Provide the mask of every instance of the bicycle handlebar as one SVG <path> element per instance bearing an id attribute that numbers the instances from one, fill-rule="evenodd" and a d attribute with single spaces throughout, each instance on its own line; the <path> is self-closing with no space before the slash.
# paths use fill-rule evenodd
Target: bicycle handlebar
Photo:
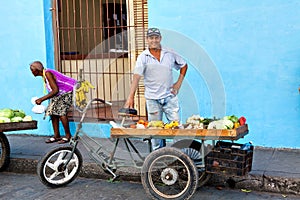
<path id="1" fill-rule="evenodd" d="M 92 101 L 98 101 L 105 104 L 112 105 L 112 103 L 99 98 L 95 98 L 90 101 L 94 102 Z"/>

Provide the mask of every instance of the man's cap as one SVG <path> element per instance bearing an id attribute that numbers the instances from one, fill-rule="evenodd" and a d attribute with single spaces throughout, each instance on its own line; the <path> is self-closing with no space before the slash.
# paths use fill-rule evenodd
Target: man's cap
<path id="1" fill-rule="evenodd" d="M 157 28 L 149 28 L 147 32 L 147 37 L 154 36 L 161 36 L 160 30 Z"/>

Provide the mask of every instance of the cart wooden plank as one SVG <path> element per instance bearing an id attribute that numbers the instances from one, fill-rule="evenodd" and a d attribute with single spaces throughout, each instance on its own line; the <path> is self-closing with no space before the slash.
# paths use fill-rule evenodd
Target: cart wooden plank
<path id="1" fill-rule="evenodd" d="M 33 120 L 34 121 L 22 122 L 14 122 L 4 123 L 0 123 L 0 132 L 4 132 L 13 131 L 21 130 L 36 129 L 37 127 L 37 121 Z"/>
<path id="2" fill-rule="evenodd" d="M 247 124 L 234 129 L 227 130 L 215 129 L 144 129 L 122 128 L 111 128 L 111 137 L 118 138 L 128 138 L 132 137 L 143 138 L 171 138 L 178 137 L 189 138 L 189 137 L 198 139 L 202 139 L 207 140 L 207 139 L 214 140 L 237 140 L 243 137 L 248 134 L 249 130 L 248 131 L 248 126 Z"/>

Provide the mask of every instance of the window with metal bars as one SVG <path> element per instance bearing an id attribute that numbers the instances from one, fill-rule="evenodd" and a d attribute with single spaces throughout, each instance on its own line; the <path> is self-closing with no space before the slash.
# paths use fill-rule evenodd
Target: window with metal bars
<path id="1" fill-rule="evenodd" d="M 90 91 L 93 98 L 100 98 L 113 103 L 112 106 L 98 105 L 93 105 L 95 109 L 86 116 L 92 120 L 111 120 L 117 117 L 116 113 L 124 104 L 127 98 L 129 92 L 133 70 L 137 56 L 145 49 L 145 31 L 148 26 L 148 13 L 147 0 L 53 0 L 53 12 L 55 51 L 55 61 L 57 70 L 78 80 L 83 79 L 89 81 L 97 89 Z M 144 90 L 142 82 L 136 93 L 135 104 L 139 114 L 138 118 L 146 118 L 146 112 L 144 96 L 143 94 Z M 80 114 L 74 110 L 69 116 L 74 118 Z"/>

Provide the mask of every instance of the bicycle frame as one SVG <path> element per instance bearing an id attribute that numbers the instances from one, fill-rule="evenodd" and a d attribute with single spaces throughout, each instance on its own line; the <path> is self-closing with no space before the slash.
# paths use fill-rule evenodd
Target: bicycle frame
<path id="1" fill-rule="evenodd" d="M 88 102 L 86 107 L 81 111 L 82 115 L 78 124 L 77 123 L 76 131 L 74 135 L 70 140 L 70 144 L 72 147 L 72 155 L 77 147 L 79 140 L 81 141 L 84 146 L 88 151 L 89 156 L 102 168 L 108 172 L 112 175 L 114 180 L 118 176 L 113 172 L 119 167 L 134 167 L 139 169 L 142 168 L 143 163 L 145 158 L 138 150 L 130 140 L 129 138 L 121 138 L 114 139 L 114 146 L 112 151 L 106 149 L 102 143 L 101 145 L 101 141 L 97 141 L 96 139 L 91 137 L 86 133 L 82 129 L 82 125 L 88 109 L 93 102 L 99 102 L 111 105 L 110 103 L 98 98 L 94 98 Z M 125 159 L 121 159 L 115 157 L 119 143 L 121 139 L 123 140 L 127 151 L 126 151 L 129 155 L 132 161 L 128 161 Z M 72 157 L 71 155 L 64 165 L 65 168 L 69 163 Z M 140 161 L 135 160 L 133 153 L 138 157 Z M 119 126 L 123 128 L 124 118 Z M 149 150 L 151 145 L 149 140 Z M 96 144 L 91 146 L 91 143 Z"/>

